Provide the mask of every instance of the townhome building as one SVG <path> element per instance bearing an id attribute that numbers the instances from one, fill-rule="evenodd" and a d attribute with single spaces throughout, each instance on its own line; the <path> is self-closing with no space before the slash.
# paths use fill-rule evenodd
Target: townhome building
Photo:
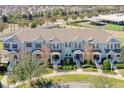
<path id="1" fill-rule="evenodd" d="M 70 59 L 74 61 L 75 62 L 84 62 L 85 60 L 86 45 L 90 45 L 92 53 L 92 62 L 97 61 L 97 63 L 101 63 L 102 58 L 107 58 L 111 61 L 109 62 L 120 62 L 119 59 L 120 50 L 121 48 L 120 41 L 112 36 L 108 33 L 102 30 L 98 29 L 68 29 L 64 28 L 44 29 L 37 28 L 35 29 L 27 29 L 23 31 L 20 31 L 15 34 L 4 39 L 2 41 L 4 45 L 4 50 L 1 62 L 5 63 L 6 62 L 13 62 L 18 61 L 20 60 L 19 56 L 19 52 L 21 51 L 25 51 L 31 53 L 36 59 L 37 57 L 42 59 L 44 54 L 43 47 L 46 46 L 50 51 L 49 58 L 51 63 L 54 64 L 59 64 L 64 61 L 62 60 Z"/>

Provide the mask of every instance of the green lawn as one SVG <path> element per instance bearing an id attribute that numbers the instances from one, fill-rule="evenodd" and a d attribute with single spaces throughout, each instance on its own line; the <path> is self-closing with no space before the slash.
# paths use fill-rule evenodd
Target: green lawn
<path id="1" fill-rule="evenodd" d="M 82 75 L 78 74 L 80 75 L 69 75 L 57 76 L 49 78 L 50 79 L 51 79 L 55 82 L 59 82 L 61 83 L 65 82 L 63 83 L 68 82 L 79 82 L 77 81 L 82 82 L 86 82 L 91 83 L 95 86 L 93 87 L 124 87 L 124 81 L 123 80 L 119 80 L 111 78 L 104 77 L 91 75 Z"/>
<path id="2" fill-rule="evenodd" d="M 123 78 L 124 76 L 124 69 L 119 69 L 119 71 L 122 76 Z"/>
<path id="3" fill-rule="evenodd" d="M 124 26 L 112 24 L 106 24 L 105 28 L 108 29 L 113 30 L 117 30 L 124 31 Z"/>
<path id="4" fill-rule="evenodd" d="M 114 71 L 110 70 L 103 70 L 102 69 L 103 73 L 107 74 L 111 74 L 114 75 Z"/>
<path id="5" fill-rule="evenodd" d="M 81 23 L 77 23 L 71 24 L 75 26 L 81 27 L 94 28 L 98 28 L 98 26 L 92 25 L 88 22 L 79 22 Z"/>

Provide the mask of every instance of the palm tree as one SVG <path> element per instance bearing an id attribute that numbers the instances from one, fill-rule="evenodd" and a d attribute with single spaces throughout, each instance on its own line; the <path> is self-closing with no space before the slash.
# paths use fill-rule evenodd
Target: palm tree
<path id="1" fill-rule="evenodd" d="M 46 19 L 47 24 L 48 24 L 48 20 L 52 17 L 51 16 L 50 12 L 46 12 L 44 15 L 44 16 Z"/>

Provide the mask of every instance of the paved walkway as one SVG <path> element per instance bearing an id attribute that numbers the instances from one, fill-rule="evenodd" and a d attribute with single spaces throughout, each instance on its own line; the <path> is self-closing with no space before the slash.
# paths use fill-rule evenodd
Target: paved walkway
<path id="1" fill-rule="evenodd" d="M 72 74 L 79 74 L 92 75 L 101 76 L 111 78 L 119 79 L 120 80 L 124 80 L 124 77 L 118 77 L 120 76 L 106 74 L 95 72 L 91 72 L 77 71 L 74 71 L 70 72 L 61 72 L 53 73 L 41 76 L 44 78 L 47 78 L 55 76 L 67 75 Z M 15 84 L 10 85 L 9 87 L 16 87 L 29 82 L 30 81 L 20 81 L 22 82 L 18 82 Z M 32 79 L 34 80 L 38 79 L 36 78 Z"/>
<path id="2" fill-rule="evenodd" d="M 80 60 L 76 59 L 75 58 L 77 69 L 80 69 L 81 67 L 81 65 Z"/>
<path id="3" fill-rule="evenodd" d="M 122 77 L 122 76 L 116 66 L 113 68 L 115 68 L 114 71 L 115 72 L 117 77 Z"/>
<path id="4" fill-rule="evenodd" d="M 97 70 L 99 73 L 103 73 L 100 66 L 98 62 L 94 60 L 94 62 L 96 66 Z"/>

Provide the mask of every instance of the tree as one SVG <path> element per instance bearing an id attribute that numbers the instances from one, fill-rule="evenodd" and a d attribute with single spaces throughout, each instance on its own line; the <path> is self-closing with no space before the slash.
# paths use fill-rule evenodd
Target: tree
<path id="1" fill-rule="evenodd" d="M 85 16 L 84 14 L 79 14 L 79 16 L 82 20 Z"/>
<path id="2" fill-rule="evenodd" d="M 37 26 L 36 20 L 35 22 L 34 20 L 31 24 L 31 28 L 36 28 Z"/>
<path id="3" fill-rule="evenodd" d="M 122 47 L 120 55 L 120 61 L 124 63 L 124 47 Z"/>
<path id="4" fill-rule="evenodd" d="M 11 28 L 11 33 L 13 29 L 12 29 L 13 27 L 15 32 L 15 27 L 17 15 L 15 14 L 11 14 L 13 15 L 9 15 L 9 21 Z"/>
<path id="5" fill-rule="evenodd" d="M 8 25 L 5 23 L 0 23 L 0 32 L 2 33 L 4 29 L 8 28 Z"/>
<path id="6" fill-rule="evenodd" d="M 2 18 L 3 23 L 9 22 L 8 21 L 8 17 L 5 15 L 3 15 Z"/>
<path id="7" fill-rule="evenodd" d="M 50 20 L 52 23 L 56 22 L 56 18 L 55 17 L 51 17 Z"/>
<path id="8" fill-rule="evenodd" d="M 44 21 L 42 19 L 38 19 L 36 20 L 37 24 L 41 26 L 43 23 L 44 25 Z"/>
<path id="9" fill-rule="evenodd" d="M 45 14 L 44 12 L 44 16 L 46 19 L 47 24 L 48 24 L 48 20 L 52 17 L 51 16 L 50 12 L 46 12 Z"/>
<path id="10" fill-rule="evenodd" d="M 108 60 L 106 58 L 103 62 L 103 64 L 102 69 L 105 70 L 110 70 L 111 65 L 110 64 Z"/>
<path id="11" fill-rule="evenodd" d="M 45 14 L 44 12 L 44 17 L 48 19 L 52 17 L 51 16 L 50 12 L 46 12 Z"/>
<path id="12" fill-rule="evenodd" d="M 90 18 L 92 17 L 92 14 L 91 13 L 87 13 L 87 17 Z"/>
<path id="13" fill-rule="evenodd" d="M 53 80 L 49 79 L 51 80 L 42 78 L 37 80 L 32 84 L 32 87 L 37 88 L 47 88 L 51 87 L 54 83 L 53 84 Z"/>
<path id="14" fill-rule="evenodd" d="M 29 80 L 29 84 L 31 88 L 32 82 L 34 77 L 38 77 L 42 75 L 42 74 L 46 72 L 45 68 L 46 70 L 46 65 L 43 65 L 42 63 L 42 65 L 38 63 L 34 60 L 33 59 L 32 55 L 30 53 L 26 53 L 22 52 L 23 53 L 25 54 L 20 55 L 24 57 L 21 57 L 20 61 L 15 65 L 12 71 L 12 74 L 10 74 L 14 76 L 12 77 L 16 77 L 13 79 L 21 80 L 25 80 L 25 79 Z"/>
<path id="15" fill-rule="evenodd" d="M 84 55 L 85 60 L 88 62 L 89 65 L 92 60 L 92 53 L 93 55 L 92 50 L 92 46 L 89 44 L 85 44 L 84 49 L 85 50 Z"/>
<path id="16" fill-rule="evenodd" d="M 75 14 L 74 14 L 70 17 L 72 17 L 72 19 L 76 20 L 77 19 L 77 15 Z"/>
<path id="17" fill-rule="evenodd" d="M 45 44 L 42 48 L 41 51 L 42 49 L 43 53 L 44 62 L 48 64 L 49 54 L 50 56 L 51 51 L 49 47 Z"/>
<path id="18" fill-rule="evenodd" d="M 29 21 L 27 20 L 21 20 L 17 22 L 17 23 L 19 27 L 24 27 L 22 28 L 26 27 L 29 27 Z"/>

